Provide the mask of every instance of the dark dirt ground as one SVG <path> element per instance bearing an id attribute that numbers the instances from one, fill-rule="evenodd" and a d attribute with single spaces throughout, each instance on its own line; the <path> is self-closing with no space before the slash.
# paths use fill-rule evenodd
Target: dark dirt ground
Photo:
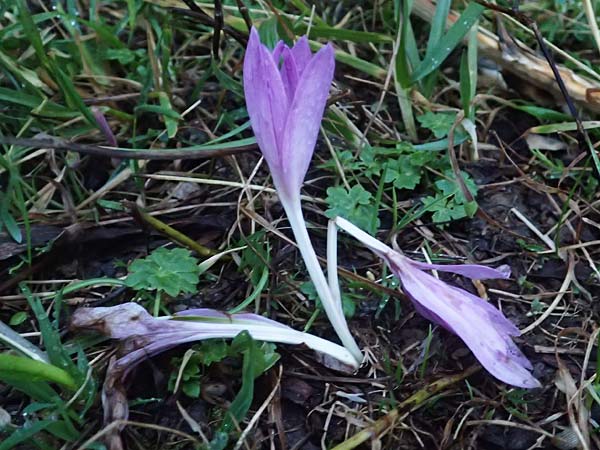
<path id="1" fill-rule="evenodd" d="M 597 390 L 595 344 L 598 315 L 598 282 L 597 269 L 600 214 L 597 192 L 587 193 L 591 172 L 578 157 L 583 150 L 570 140 L 569 149 L 552 152 L 552 158 L 571 168 L 556 178 L 532 154 L 522 135 L 539 121 L 524 113 L 503 106 L 494 116 L 485 111 L 487 126 L 480 130 L 479 141 L 488 145 L 477 162 L 459 154 L 460 167 L 477 183 L 479 214 L 439 227 L 426 215 L 395 233 L 391 211 L 381 210 L 381 239 L 393 239 L 407 254 L 419 256 L 424 240 L 436 252 L 491 265 L 510 264 L 512 278 L 473 283 L 460 277 L 442 274 L 442 279 L 477 294 L 486 294 L 521 330 L 527 328 L 560 296 L 549 317 L 515 341 L 532 363 L 542 387 L 531 391 L 507 387 L 482 370 L 432 396 L 415 410 L 404 410 L 393 424 L 361 448 L 523 450 L 538 448 L 571 449 L 578 411 L 589 410 L 590 434 L 595 445 L 600 408 L 585 389 Z M 385 415 L 386 411 L 437 380 L 460 373 L 478 363 L 459 338 L 419 316 L 401 291 L 377 288 L 372 280 L 381 278 L 382 263 L 369 252 L 341 236 L 338 265 L 372 283 L 352 286 L 352 279 L 341 277 L 358 299 L 350 326 L 368 360 L 356 374 L 344 375 L 318 364 L 310 351 L 279 344 L 280 361 L 256 380 L 254 397 L 248 420 L 275 388 L 275 393 L 242 448 L 316 450 L 341 442 Z M 140 221 L 131 211 L 117 212 L 95 205 L 93 215 L 66 208 L 61 214 L 32 213 L 31 244 L 36 249 L 52 243 L 47 252 L 34 257 L 31 265 L 14 268 L 27 252 L 27 245 L 15 243 L 6 233 L 0 234 L 0 319 L 7 323 L 13 314 L 27 308 L 17 284 L 25 280 L 36 293 L 53 292 L 53 281 L 125 276 L 129 262 L 173 241 Z M 195 445 L 166 429 L 172 429 L 195 435 L 194 422 L 209 436 L 240 387 L 241 360 L 231 357 L 204 370 L 200 397 L 194 399 L 167 389 L 173 357 L 182 357 L 190 346 L 182 345 L 152 358 L 137 367 L 126 381 L 131 421 L 159 425 L 162 429 L 128 426 L 122 434 L 127 449 L 192 449 Z M 141 182 L 148 211 L 160 212 L 160 219 L 200 244 L 213 249 L 251 232 L 249 218 L 243 214 L 238 228 L 240 190 L 235 188 L 131 177 L 108 196 L 114 201 L 137 201 Z M 271 247 L 269 291 L 262 294 L 266 315 L 301 330 L 313 313 L 311 303 L 298 294 L 299 286 L 306 278 L 298 251 L 275 234 L 266 233 Z M 212 270 L 214 277 L 201 279 L 197 293 L 167 300 L 171 312 L 201 306 L 226 310 L 238 305 L 253 289 L 247 277 L 231 260 L 219 262 Z M 239 181 L 236 170 L 249 175 L 260 158 L 257 149 L 204 161 L 149 162 L 142 173 L 201 173 L 220 180 Z M 67 326 L 75 306 L 108 306 L 130 301 L 134 294 L 128 288 L 94 288 L 65 296 L 60 325 L 65 343 L 77 337 Z M 361 107 L 369 108 L 380 98 L 380 85 L 370 86 L 348 78 L 352 70 L 340 65 L 336 74 L 340 91 L 350 90 L 338 103 L 354 112 L 358 129 L 364 130 L 369 120 Z M 77 175 L 90 194 L 106 183 L 114 167 L 109 158 L 83 156 L 76 167 Z M 330 160 L 330 153 L 321 138 L 303 193 L 322 200 L 335 177 L 316 163 Z M 325 257 L 326 219 L 322 202 L 304 202 L 305 212 L 318 255 Z M 239 98 L 225 92 L 213 77 L 205 86 L 204 110 L 232 110 L 241 106 Z M 28 399 L 8 385 L 0 383 L 0 404 L 17 425 Z M 104 342 L 88 348 L 95 376 L 101 381 L 117 343 Z M 215 115 L 200 113 L 188 122 L 182 142 L 205 141 L 202 130 L 213 127 Z M 284 213 L 275 197 L 265 193 L 254 206 L 260 215 L 274 224 Z M 103 414 L 99 397 L 86 417 L 79 444 L 102 428 Z M 396 99 L 388 96 L 371 134 L 382 133 L 383 124 L 393 126 L 399 114 Z M 398 194 L 400 216 L 429 192 L 424 185 Z M 512 209 L 516 210 L 542 232 L 558 227 L 549 237 L 559 251 L 553 253 Z M 195 87 L 196 73 L 183 74 L 176 94 L 184 100 Z M 333 340 L 334 334 L 323 314 L 312 325 L 311 332 Z M 32 317 L 14 329 L 24 334 L 38 330 Z M 438 105 L 457 105 L 455 91 L 436 99 Z M 456 78 L 456 54 L 446 63 L 444 75 Z M 269 184 L 267 171 L 263 166 L 252 183 Z M 137 103 L 127 100 L 114 103 L 123 111 L 131 111 Z M 528 98 L 513 90 L 494 93 L 516 99 Z M 292 238 L 286 220 L 277 222 L 277 229 Z M 47 159 L 58 158 L 64 164 L 61 153 L 48 151 Z M 21 168 L 24 174 L 38 166 L 34 162 Z M 156 117 L 143 127 L 161 127 Z M 230 73 L 239 77 L 239 59 Z M 98 135 L 84 142 L 103 143 Z M 379 305 L 383 297 L 390 299 L 382 310 Z M 340 150 L 349 145 L 338 138 Z M 586 172 L 578 186 L 576 176 Z M 574 391 L 564 392 L 571 381 Z M 190 416 L 184 419 L 178 405 Z M 73 443 L 59 448 L 78 448 Z"/>

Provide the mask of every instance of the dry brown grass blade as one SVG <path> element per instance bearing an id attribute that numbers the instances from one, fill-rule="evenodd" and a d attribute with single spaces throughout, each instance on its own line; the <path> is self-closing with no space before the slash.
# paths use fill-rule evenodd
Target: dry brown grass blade
<path id="1" fill-rule="evenodd" d="M 504 41 L 480 26 L 477 37 L 481 54 L 491 59 L 504 69 L 533 85 L 552 93 L 557 98 L 561 98 L 561 93 L 551 69 L 545 59 L 536 55 L 533 51 L 522 42 L 516 39 Z M 571 97 L 581 106 L 588 110 L 600 113 L 600 83 L 579 75 L 562 65 L 556 65 Z M 430 21 L 435 11 L 435 6 L 431 0 L 416 0 L 412 11 L 424 20 Z M 447 21 L 449 26 L 458 20 L 459 14 L 452 10 Z"/>
<path id="2" fill-rule="evenodd" d="M 573 434 L 578 438 L 580 448 L 587 450 L 591 449 L 590 442 L 590 432 L 588 424 L 591 412 L 586 402 L 586 399 L 584 394 L 586 387 L 585 373 L 589 362 L 589 355 L 594 344 L 596 342 L 599 331 L 598 329 L 590 336 L 581 329 L 571 328 L 565 328 L 557 336 L 555 343 L 555 348 L 558 348 L 558 342 L 560 338 L 564 338 L 569 334 L 574 334 L 585 337 L 589 342 L 583 366 L 581 372 L 580 386 L 578 387 L 567 365 L 563 362 L 558 353 L 554 353 L 558 368 L 555 381 L 556 387 L 565 394 L 567 405 L 567 413 Z"/>

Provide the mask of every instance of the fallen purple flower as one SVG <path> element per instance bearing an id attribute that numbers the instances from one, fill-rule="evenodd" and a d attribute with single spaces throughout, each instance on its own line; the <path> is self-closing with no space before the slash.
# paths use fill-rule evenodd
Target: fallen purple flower
<path id="1" fill-rule="evenodd" d="M 189 310 L 170 316 L 157 318 L 152 316 L 141 306 L 135 303 L 127 303 L 112 307 L 80 308 L 74 312 L 71 322 L 71 329 L 75 331 L 97 331 L 111 338 L 124 341 L 120 358 L 111 358 L 103 386 L 102 397 L 105 425 L 115 421 L 128 420 L 128 404 L 123 383 L 129 372 L 144 360 L 180 344 L 214 338 L 232 338 L 245 330 L 256 340 L 299 345 L 303 344 L 315 351 L 320 361 L 327 367 L 346 372 L 352 372 L 356 365 L 355 359 L 344 347 L 310 334 L 297 331 L 287 326 L 261 316 L 247 313 L 229 314 L 209 309 L 197 309 Z M 106 441 L 110 450 L 122 450 L 123 446 L 120 435 L 123 425 L 109 432 Z"/>
<path id="2" fill-rule="evenodd" d="M 310 50 L 307 38 L 303 36 L 292 49 L 280 41 L 272 52 L 260 42 L 258 32 L 253 27 L 245 55 L 243 80 L 247 108 L 251 124 L 259 146 L 271 172 L 274 184 L 286 213 L 304 261 L 327 316 L 343 344 L 355 357 L 357 366 L 362 359 L 362 355 L 348 328 L 338 293 L 332 293 L 321 269 L 307 231 L 301 208 L 300 190 L 314 151 L 334 71 L 335 61 L 333 48 L 329 44 L 313 55 Z"/>
<path id="3" fill-rule="evenodd" d="M 245 330 L 256 340 L 298 345 L 303 344 L 325 357 L 321 362 L 338 370 L 356 366 L 354 358 L 344 347 L 310 334 L 297 331 L 287 326 L 259 315 L 246 313 L 228 314 L 210 309 L 193 309 L 171 316 L 156 318 L 152 316 L 141 306 L 135 303 L 128 303 L 112 307 L 80 308 L 74 312 L 70 328 L 80 330 L 95 330 L 111 338 L 125 341 L 124 354 L 115 365 L 125 368 L 125 374 L 140 361 L 180 344 L 214 338 L 233 338 Z"/>
<path id="4" fill-rule="evenodd" d="M 507 384 L 527 388 L 537 388 L 541 384 L 531 375 L 532 365 L 514 343 L 511 336 L 520 336 L 519 330 L 497 309 L 484 300 L 462 289 L 451 286 L 427 273 L 423 270 L 431 269 L 456 273 L 475 279 L 506 278 L 510 277 L 510 270 L 506 265 L 496 269 L 478 265 L 449 265 L 427 264 L 411 260 L 374 238 L 343 218 L 336 217 L 335 224 L 363 243 L 384 260 L 391 270 L 401 280 L 403 290 L 412 301 L 418 312 L 428 319 L 439 324 L 460 337 L 471 350 L 483 366 L 494 376 Z"/>

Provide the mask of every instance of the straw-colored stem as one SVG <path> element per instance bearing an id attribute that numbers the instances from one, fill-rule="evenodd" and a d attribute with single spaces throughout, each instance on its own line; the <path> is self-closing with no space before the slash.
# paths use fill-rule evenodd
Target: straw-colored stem
<path id="1" fill-rule="evenodd" d="M 335 447 L 331 450 L 350 450 L 369 440 L 378 439 L 384 431 L 391 427 L 401 414 L 407 411 L 416 409 L 423 405 L 426 400 L 450 386 L 459 382 L 481 369 L 480 366 L 473 366 L 458 374 L 443 378 L 432 383 L 418 391 L 371 425 Z"/>

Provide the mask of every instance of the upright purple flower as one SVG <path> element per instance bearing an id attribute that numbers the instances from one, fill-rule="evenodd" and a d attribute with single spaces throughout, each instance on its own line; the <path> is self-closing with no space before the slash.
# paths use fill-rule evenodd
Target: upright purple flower
<path id="1" fill-rule="evenodd" d="M 247 109 L 256 139 L 271 172 L 274 184 L 286 213 L 307 268 L 328 317 L 344 346 L 355 356 L 357 363 L 362 359 L 362 355 L 349 330 L 343 313 L 340 296 L 332 292 L 322 271 L 308 234 L 301 207 L 300 190 L 312 157 L 334 72 L 335 61 L 333 48 L 329 44 L 313 55 L 309 47 L 307 37 L 302 37 L 292 49 L 280 41 L 272 52 L 260 42 L 258 32 L 253 27 L 246 52 L 243 78 Z"/>
<path id="2" fill-rule="evenodd" d="M 260 42 L 258 32 L 253 27 L 245 56 L 243 77 L 247 108 L 252 126 L 259 146 L 267 162 L 280 198 L 290 201 L 299 201 L 299 193 L 313 154 L 326 102 L 333 77 L 335 63 L 333 49 L 329 44 L 312 56 L 306 36 L 302 37 L 292 49 L 280 41 L 272 52 Z"/>
<path id="3" fill-rule="evenodd" d="M 532 388 L 539 387 L 540 383 L 531 375 L 532 365 L 514 343 L 511 337 L 520 335 L 519 330 L 497 309 L 484 300 L 464 290 L 447 284 L 424 271 L 430 269 L 455 273 L 474 279 L 508 278 L 510 274 L 509 266 L 502 266 L 496 269 L 478 265 L 450 265 L 428 264 L 414 261 L 402 255 L 358 228 L 347 220 L 337 217 L 334 223 L 360 241 L 385 261 L 391 270 L 401 281 L 403 290 L 412 301 L 417 311 L 425 317 L 459 336 L 471 350 L 483 366 L 494 376 L 505 383 L 519 387 Z"/>

